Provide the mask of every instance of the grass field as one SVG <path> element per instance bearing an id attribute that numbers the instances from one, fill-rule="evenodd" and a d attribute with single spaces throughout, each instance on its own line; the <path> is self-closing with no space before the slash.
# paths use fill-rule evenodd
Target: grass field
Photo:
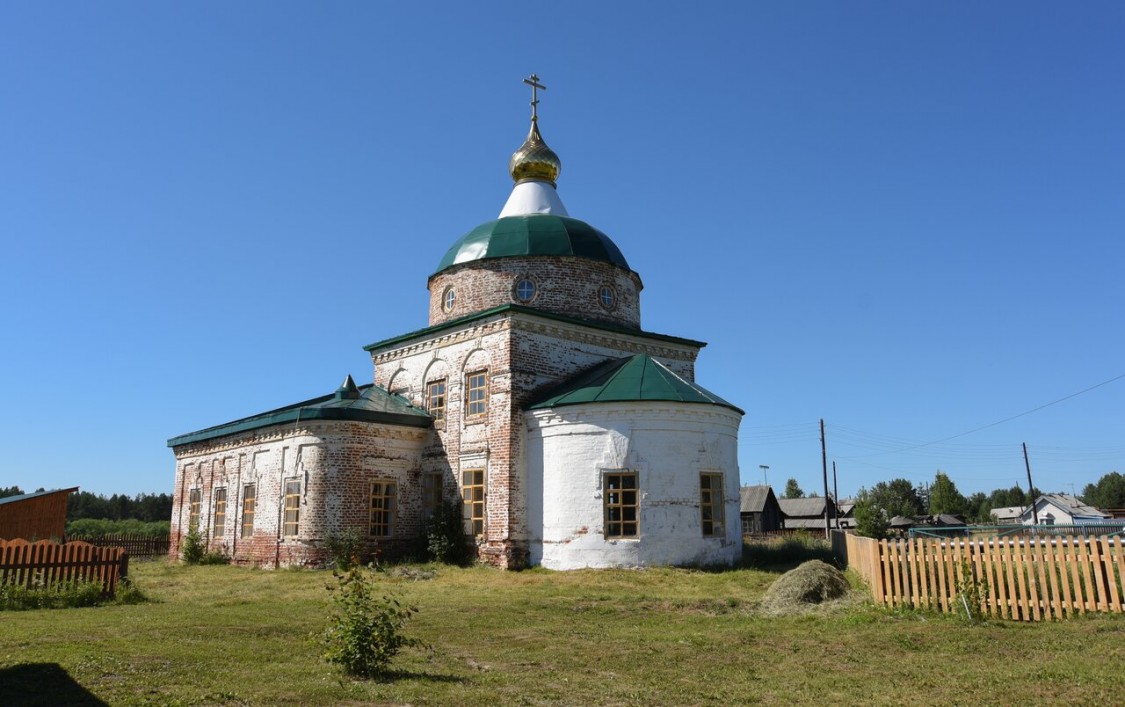
<path id="1" fill-rule="evenodd" d="M 1052 624 L 1027 625 L 996 621 L 972 626 L 957 618 L 877 610 L 857 598 L 812 614 L 769 616 L 757 608 L 763 593 L 780 572 L 755 569 L 714 572 L 669 569 L 508 573 L 481 567 L 404 566 L 390 569 L 379 581 L 420 610 L 406 632 L 432 645 L 432 652 L 410 649 L 395 660 L 396 678 L 387 683 L 352 682 L 322 660 L 312 636 L 325 626 L 330 573 L 318 571 L 266 571 L 224 566 L 186 567 L 153 562 L 133 565 L 133 579 L 153 601 L 141 605 L 0 613 L 0 705 L 27 704 L 30 687 L 49 705 L 90 695 L 108 704 L 531 704 L 717 704 L 842 702 L 856 704 L 1068 703 L 1109 704 L 1125 702 L 1125 616 L 1105 616 Z"/>

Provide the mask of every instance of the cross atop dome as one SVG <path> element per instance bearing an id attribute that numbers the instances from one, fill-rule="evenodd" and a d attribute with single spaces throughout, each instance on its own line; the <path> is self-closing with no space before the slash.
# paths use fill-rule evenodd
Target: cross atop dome
<path id="1" fill-rule="evenodd" d="M 528 136 L 520 147 L 510 158 L 509 171 L 515 183 L 512 193 L 501 212 L 500 217 L 538 213 L 545 213 L 569 216 L 556 192 L 556 182 L 561 171 L 561 161 L 558 156 L 544 141 L 538 128 L 538 90 L 547 90 L 534 73 L 522 81 L 532 88 L 532 100 L 530 104 L 532 109 L 531 124 Z"/>

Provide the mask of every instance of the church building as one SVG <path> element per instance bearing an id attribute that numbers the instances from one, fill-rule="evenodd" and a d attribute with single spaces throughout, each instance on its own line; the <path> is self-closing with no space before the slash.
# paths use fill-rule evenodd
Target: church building
<path id="1" fill-rule="evenodd" d="M 447 500 L 461 499 L 465 534 L 479 560 L 505 569 L 540 565 L 551 569 L 733 564 L 741 555 L 737 437 L 743 411 L 695 383 L 695 361 L 704 342 L 645 331 L 641 326 L 641 279 L 609 236 L 568 213 L 555 189 L 562 163 L 542 138 L 538 124 L 538 78 L 532 74 L 531 130 L 508 164 L 515 186 L 497 218 L 475 227 L 453 243 L 428 277 L 429 317 L 426 327 L 366 345 L 374 366 L 373 383 L 358 386 L 349 375 L 333 393 L 170 439 L 176 460 L 171 556 L 177 556 L 188 529 L 197 528 L 211 550 L 228 553 L 234 562 L 270 567 L 324 564 L 327 536 L 350 529 L 388 558 L 417 549 L 430 516 Z"/>

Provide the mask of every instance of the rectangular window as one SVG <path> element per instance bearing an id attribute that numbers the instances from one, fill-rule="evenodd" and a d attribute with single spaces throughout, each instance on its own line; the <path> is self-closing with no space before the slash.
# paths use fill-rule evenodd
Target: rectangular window
<path id="1" fill-rule="evenodd" d="M 639 536 L 637 475 L 633 472 L 610 472 L 605 474 L 603 479 L 604 485 L 605 538 L 634 538 Z"/>
<path id="2" fill-rule="evenodd" d="M 467 402 L 466 413 L 467 416 L 476 416 L 485 414 L 487 407 L 487 372 L 481 371 L 467 375 L 467 394 L 466 398 Z"/>
<path id="3" fill-rule="evenodd" d="M 213 537 L 219 538 L 223 536 L 225 531 L 226 513 L 226 488 L 215 489 L 213 494 L 214 512 L 213 528 L 212 533 Z"/>
<path id="4" fill-rule="evenodd" d="M 392 528 L 395 505 L 396 483 L 389 481 L 379 481 L 371 483 L 369 523 L 369 534 L 378 537 L 386 537 L 392 535 Z"/>
<path id="5" fill-rule="evenodd" d="M 725 536 L 723 486 L 723 478 L 721 473 L 704 473 L 700 475 L 702 534 L 706 537 L 720 537 Z"/>
<path id="6" fill-rule="evenodd" d="M 242 510 L 241 537 L 246 538 L 250 538 L 253 534 L 254 518 L 256 506 L 256 484 L 248 484 L 243 487 Z"/>
<path id="7" fill-rule="evenodd" d="M 199 526 L 201 507 L 201 489 L 196 488 L 189 491 L 189 520 L 188 524 L 189 530 L 196 530 Z"/>
<path id="8" fill-rule="evenodd" d="M 298 535 L 299 523 L 300 481 L 286 481 L 284 487 L 284 509 L 283 536 L 294 536 Z"/>
<path id="9" fill-rule="evenodd" d="M 440 508 L 443 502 L 442 474 L 438 472 L 436 473 L 428 473 L 423 476 L 423 508 L 424 516 L 427 520 Z"/>
<path id="10" fill-rule="evenodd" d="M 476 537 L 484 534 L 485 507 L 484 470 L 463 470 L 462 479 L 463 507 L 466 533 Z"/>
<path id="11" fill-rule="evenodd" d="M 444 419 L 446 403 L 446 384 L 445 380 L 431 381 L 427 386 L 427 398 L 426 407 L 434 421 L 439 421 Z"/>

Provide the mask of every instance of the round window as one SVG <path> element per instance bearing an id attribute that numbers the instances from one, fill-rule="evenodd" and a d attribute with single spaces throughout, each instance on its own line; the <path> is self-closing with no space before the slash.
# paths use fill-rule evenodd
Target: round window
<path id="1" fill-rule="evenodd" d="M 456 302 L 456 294 L 453 287 L 447 287 L 443 294 L 442 305 L 445 312 L 452 311 Z"/>
<path id="2" fill-rule="evenodd" d="M 616 292 L 611 286 L 603 285 L 598 289 L 598 299 L 601 306 L 608 310 L 613 310 L 616 306 Z"/>
<path id="3" fill-rule="evenodd" d="M 537 290 L 535 282 L 527 278 L 522 278 L 516 282 L 514 289 L 514 295 L 516 300 L 522 303 L 527 303 L 534 299 Z"/>

